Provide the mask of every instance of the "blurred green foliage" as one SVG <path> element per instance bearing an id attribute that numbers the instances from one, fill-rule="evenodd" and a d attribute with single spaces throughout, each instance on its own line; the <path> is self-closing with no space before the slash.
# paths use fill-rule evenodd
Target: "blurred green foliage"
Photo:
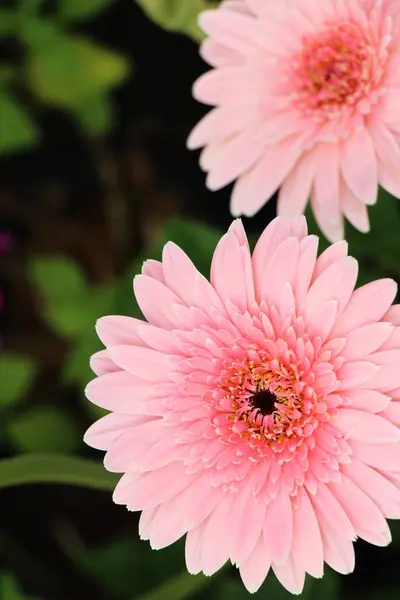
<path id="1" fill-rule="evenodd" d="M 32 119 L 24 108 L 15 97 L 11 90 L 2 89 L 0 80 L 0 155 L 26 149 L 37 144 L 40 138 L 39 130 Z"/>
<path id="2" fill-rule="evenodd" d="M 35 115 L 40 107 L 61 109 L 73 115 L 88 135 L 102 135 L 112 127 L 114 115 L 108 94 L 126 79 L 132 67 L 126 58 L 113 50 L 105 48 L 88 38 L 76 35 L 71 29 L 82 21 L 96 17 L 112 4 L 115 0 L 57 0 L 54 17 L 41 16 L 42 0 L 18 0 L 14 8 L 0 8 L 0 40 L 16 40 L 24 52 L 22 66 L 0 62 L 0 156 L 28 149 L 37 145 L 40 140 L 40 132 L 35 122 Z"/>
<path id="3" fill-rule="evenodd" d="M 26 596 L 22 591 L 17 581 L 14 576 L 8 573 L 0 573 L 0 598 L 3 600 L 39 600 L 38 598 L 34 598 L 31 596 Z"/>
<path id="4" fill-rule="evenodd" d="M 98 15 L 102 11 L 108 7 L 112 3 L 116 0 L 59 0 L 59 12 L 60 18 L 72 21 L 92 18 Z"/>
<path id="5" fill-rule="evenodd" d="M 36 366 L 30 358 L 9 352 L 2 352 L 0 356 L 0 379 L 1 383 L 0 392 L 0 411 L 13 406 L 21 401 L 28 391 L 33 381 L 36 374 Z"/>
<path id="6" fill-rule="evenodd" d="M 201 41 L 204 35 L 197 22 L 197 18 L 200 12 L 218 5 L 219 1 L 212 2 L 208 0 L 192 0 L 188 1 L 182 0 L 137 0 L 137 1 L 149 17 L 153 19 L 159 25 L 168 30 L 184 34 L 192 38 L 197 41 Z"/>
<path id="7" fill-rule="evenodd" d="M 7 430 L 8 436 L 16 449 L 23 453 L 38 452 L 64 452 L 66 453 L 78 450 L 81 444 L 81 436 L 74 419 L 64 408 L 53 406 L 34 406 L 18 414 L 8 423 Z"/>

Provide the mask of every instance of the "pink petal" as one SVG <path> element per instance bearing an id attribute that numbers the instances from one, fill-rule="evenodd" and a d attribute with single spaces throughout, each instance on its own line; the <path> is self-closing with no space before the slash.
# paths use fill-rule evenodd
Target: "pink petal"
<path id="1" fill-rule="evenodd" d="M 378 415 L 350 408 L 340 408 L 332 419 L 332 424 L 337 427 L 344 435 L 346 439 L 350 438 L 362 443 L 383 444 L 400 441 L 400 430 L 391 423 L 382 417 Z"/>
<path id="2" fill-rule="evenodd" d="M 242 255 L 241 248 L 238 240 L 232 232 L 229 232 L 222 237 L 215 250 L 211 267 L 211 282 L 218 294 L 224 304 L 230 301 L 242 310 L 246 310 L 247 305 L 246 280 L 246 275 L 243 268 Z"/>
<path id="3" fill-rule="evenodd" d="M 314 577 L 319 578 L 323 576 L 323 565 L 324 561 L 322 540 L 319 525 L 315 513 L 308 495 L 304 488 L 299 488 L 298 495 L 299 501 L 299 505 L 297 509 L 293 510 L 293 537 L 292 552 L 303 569 Z"/>
<path id="4" fill-rule="evenodd" d="M 355 556 L 353 543 L 347 539 L 339 535 L 334 527 L 328 526 L 324 521 L 321 525 L 325 562 L 332 568 L 338 572 L 345 575 L 353 572 L 355 567 Z"/>
<path id="5" fill-rule="evenodd" d="M 400 305 L 393 305 L 388 311 L 385 316 L 384 320 L 390 322 L 395 325 L 400 326 Z"/>
<path id="6" fill-rule="evenodd" d="M 353 360 L 365 357 L 379 349 L 389 338 L 391 336 L 393 329 L 391 325 L 387 323 L 376 323 L 363 326 L 352 331 L 348 335 L 345 348 L 343 353 L 347 360 Z"/>
<path id="7" fill-rule="evenodd" d="M 136 329 L 140 326 L 146 326 L 145 322 L 131 317 L 119 316 L 107 316 L 99 319 L 96 324 L 96 330 L 99 337 L 105 346 L 110 346 L 124 344 L 132 344 L 142 346 L 145 345 L 139 336 Z"/>
<path id="8" fill-rule="evenodd" d="M 251 483 L 239 492 L 231 510 L 230 516 L 231 522 L 229 534 L 230 557 L 233 562 L 240 566 L 246 562 L 254 550 L 258 539 L 262 531 L 266 510 L 266 506 L 264 502 L 255 502 L 253 495 Z"/>
<path id="9" fill-rule="evenodd" d="M 187 141 L 187 145 L 189 149 L 194 149 L 199 148 L 207 144 L 218 142 L 237 134 L 250 124 L 254 117 L 246 106 L 241 107 L 233 106 L 223 106 L 211 110 L 196 126 L 191 133 Z"/>
<path id="10" fill-rule="evenodd" d="M 115 346 L 108 350 L 113 361 L 119 366 L 133 375 L 145 381 L 153 382 L 157 381 L 162 382 L 168 381 L 171 368 L 166 355 L 149 348 L 142 348 L 135 346 Z"/>
<path id="11" fill-rule="evenodd" d="M 222 142 L 219 148 L 219 152 L 214 154 L 213 159 L 209 166 L 209 173 L 206 180 L 206 184 L 209 190 L 215 191 L 225 186 L 235 180 L 253 166 L 262 156 L 266 147 L 266 142 L 265 137 L 260 129 L 259 125 L 255 125 L 248 127 L 238 134 Z"/>
<path id="12" fill-rule="evenodd" d="M 390 421 L 399 427 L 400 427 L 400 402 L 398 401 L 392 401 L 382 413 L 382 416 Z"/>
<path id="13" fill-rule="evenodd" d="M 172 308 L 173 304 L 180 304 L 181 302 L 174 292 L 157 280 L 147 277 L 149 276 L 139 275 L 134 278 L 134 287 L 135 295 L 141 310 L 146 318 L 151 324 L 164 328 L 171 328 L 175 322 L 176 318 Z"/>
<path id="14" fill-rule="evenodd" d="M 343 473 L 357 485 L 379 508 L 386 518 L 400 518 L 400 491 L 388 480 L 375 470 L 358 460 L 353 459 L 351 463 L 342 466 Z"/>
<path id="15" fill-rule="evenodd" d="M 142 270 L 142 274 L 155 279 L 161 282 L 161 283 L 165 283 L 162 265 L 160 262 L 152 259 L 147 259 L 143 264 Z"/>
<path id="16" fill-rule="evenodd" d="M 232 50 L 210 38 L 204 40 L 200 47 L 200 55 L 206 63 L 214 67 L 221 67 L 237 65 L 244 61 L 244 57 L 238 52 Z"/>
<path id="17" fill-rule="evenodd" d="M 284 564 L 280 565 L 272 563 L 273 570 L 277 578 L 286 589 L 293 594 L 300 594 L 303 590 L 305 579 L 305 572 L 299 566 L 297 562 L 291 554 Z"/>
<path id="18" fill-rule="evenodd" d="M 381 366 L 380 366 L 378 371 L 371 380 L 370 384 L 372 388 L 382 392 L 389 392 L 399 387 L 400 387 L 400 372 L 399 365 L 398 361 L 394 361 L 389 363 L 385 363 Z"/>
<path id="19" fill-rule="evenodd" d="M 254 593 L 258 591 L 267 576 L 271 566 L 271 560 L 269 556 L 268 549 L 263 536 L 261 535 L 252 553 L 245 563 L 240 566 L 240 574 L 243 582 L 246 588 L 250 593 Z"/>
<path id="20" fill-rule="evenodd" d="M 284 140 L 266 149 L 263 156 L 256 165 L 238 179 L 233 190 L 231 200 L 231 212 L 233 216 L 239 216 L 243 214 L 249 217 L 254 216 L 260 209 L 270 198 L 279 187 L 298 159 L 298 153 L 293 150 L 291 141 Z"/>
<path id="21" fill-rule="evenodd" d="M 307 318 L 311 318 L 313 313 L 317 310 L 320 305 L 332 300 L 338 300 L 338 315 L 344 310 L 352 295 L 357 278 L 358 272 L 358 263 L 353 257 L 344 257 L 336 262 L 325 270 L 320 277 L 314 281 L 309 290 L 306 302 L 305 311 Z"/>
<path id="22" fill-rule="evenodd" d="M 189 531 L 186 537 L 185 554 L 186 566 L 189 573 L 194 575 L 199 573 L 202 569 L 201 552 L 201 545 L 202 527 L 200 526 L 195 529 Z"/>
<path id="23" fill-rule="evenodd" d="M 322 274 L 326 270 L 341 259 L 347 256 L 348 252 L 348 243 L 343 240 L 330 245 L 324 252 L 323 251 L 316 261 L 315 267 L 312 279 L 314 281 L 319 278 Z"/>
<path id="24" fill-rule="evenodd" d="M 312 503 L 320 526 L 323 531 L 324 527 L 324 524 L 333 529 L 339 535 L 349 539 L 355 539 L 356 535 L 352 524 L 343 508 L 332 493 L 328 486 L 322 483 L 320 483 L 316 494 L 310 497 Z"/>
<path id="25" fill-rule="evenodd" d="M 195 82 L 192 92 L 195 99 L 205 104 L 212 105 L 217 105 L 221 104 L 235 106 L 251 105 L 254 101 L 254 95 L 257 94 L 257 80 L 251 79 L 251 75 L 242 66 L 226 66 L 208 72 L 203 75 Z"/>
<path id="26" fill-rule="evenodd" d="M 215 40 L 231 49 L 244 55 L 254 54 L 258 50 L 268 50 L 273 49 L 273 45 L 263 33 L 258 26 L 257 21 L 249 16 L 232 11 L 228 11 L 209 10 L 201 13 L 199 17 L 199 24 L 202 29 Z"/>
<path id="27" fill-rule="evenodd" d="M 274 565 L 283 565 L 288 559 L 289 553 L 291 548 L 293 531 L 293 516 L 291 499 L 286 489 L 281 487 L 281 490 L 277 497 L 268 504 L 263 528 L 265 541 L 268 548 Z"/>
<path id="28" fill-rule="evenodd" d="M 227 543 L 229 528 L 230 512 L 235 498 L 234 494 L 226 493 L 216 508 L 201 526 L 201 553 L 202 569 L 205 575 L 211 576 L 220 569 L 226 563 L 229 558 L 229 547 Z"/>
<path id="29" fill-rule="evenodd" d="M 350 406 L 354 409 L 362 410 L 373 413 L 378 413 L 385 409 L 390 402 L 390 397 L 374 390 L 356 389 L 343 391 L 339 394 L 344 399 L 346 405 Z"/>
<path id="30" fill-rule="evenodd" d="M 114 441 L 120 436 L 127 431 L 128 428 L 135 424 L 136 420 L 132 417 L 125 415 L 121 415 L 117 413 L 111 413 L 101 418 L 92 425 L 86 432 L 84 438 L 85 443 L 94 448 L 101 450 L 107 450 Z"/>
<path id="31" fill-rule="evenodd" d="M 364 325 L 376 322 L 382 319 L 392 303 L 397 293 L 397 285 L 392 279 L 382 279 L 363 286 L 355 290 L 345 310 L 344 310 L 332 332 L 332 337 L 341 337 L 347 334 L 348 332 Z"/>
<path id="32" fill-rule="evenodd" d="M 138 327 L 137 332 L 139 336 L 148 347 L 166 354 L 180 354 L 180 346 L 177 337 L 170 331 L 156 327 L 146 323 L 143 327 Z"/>
<path id="33" fill-rule="evenodd" d="M 378 184 L 378 178 L 377 161 L 374 147 L 368 130 L 363 126 L 353 132 L 342 144 L 340 160 L 342 173 L 347 184 L 357 198 L 368 204 L 374 204 L 377 198 Z"/>
<path id="34" fill-rule="evenodd" d="M 185 527 L 189 531 L 201 524 L 210 514 L 221 500 L 223 493 L 222 488 L 214 488 L 211 494 L 210 489 L 211 484 L 210 480 L 211 476 L 207 469 L 186 489 L 191 498 L 185 507 L 184 513 Z M 222 443 L 218 438 L 218 441 L 221 445 Z"/>
<path id="35" fill-rule="evenodd" d="M 298 261 L 299 249 L 299 244 L 297 238 L 289 237 L 278 246 L 269 259 L 264 268 L 263 275 L 263 281 L 261 287 L 261 298 L 268 304 L 278 305 L 282 289 L 286 282 L 293 283 L 296 274 Z"/>
<path id="36" fill-rule="evenodd" d="M 311 193 L 311 188 L 315 171 L 315 163 L 312 154 L 306 155 L 300 158 L 298 162 L 293 168 L 284 181 L 279 192 L 277 213 L 280 215 L 287 218 L 296 216 L 304 212 Z"/>
<path id="37" fill-rule="evenodd" d="M 344 236 L 344 225 L 342 216 L 340 210 L 337 211 L 336 217 L 332 219 L 327 211 L 325 211 L 325 206 L 318 202 L 314 186 L 312 190 L 311 199 L 311 203 L 312 209 L 319 227 L 326 238 L 332 243 L 342 240 Z M 334 211 L 336 204 L 332 203 L 330 210 L 331 214 Z"/>
<path id="38" fill-rule="evenodd" d="M 299 309 L 303 309 L 303 305 L 307 295 L 315 267 L 319 240 L 317 236 L 311 235 L 300 242 L 299 249 L 299 257 L 297 270 L 294 283 L 294 293 Z"/>
<path id="39" fill-rule="evenodd" d="M 107 470 L 114 472 L 122 472 L 135 470 L 140 462 L 142 455 L 148 451 L 154 443 L 155 445 L 166 436 L 166 429 L 161 419 L 152 419 L 148 417 L 144 417 L 136 423 L 116 438 L 109 447 L 104 459 L 104 464 Z"/>
<path id="40" fill-rule="evenodd" d="M 195 303 L 195 296 L 194 289 L 195 281 L 198 271 L 185 252 L 172 242 L 168 242 L 164 247 L 163 252 L 163 270 L 166 284 L 186 305 L 190 306 Z"/>
<path id="41" fill-rule="evenodd" d="M 387 539 L 388 544 L 390 541 L 390 531 L 386 521 L 378 507 L 353 481 L 343 474 L 341 483 L 331 483 L 330 487 L 335 496 L 348 515 L 358 535 L 363 538 L 363 532 L 368 532 L 372 534 L 383 534 Z"/>
<path id="42" fill-rule="evenodd" d="M 365 443 L 359 443 L 352 440 L 351 445 L 355 457 L 372 467 L 386 471 L 400 472 L 400 444 L 390 444 L 380 445 Z"/>
<path id="43" fill-rule="evenodd" d="M 370 230 L 368 211 L 365 204 L 357 198 L 346 184 L 341 187 L 340 198 L 340 206 L 344 215 L 347 219 L 355 228 L 364 233 L 368 233 Z"/>
<path id="44" fill-rule="evenodd" d="M 90 359 L 90 366 L 92 370 L 96 375 L 100 375 L 112 372 L 118 371 L 121 369 L 109 358 L 107 350 L 101 350 L 93 355 Z"/>
<path id="45" fill-rule="evenodd" d="M 312 316 L 306 313 L 305 321 L 308 335 L 310 338 L 317 336 L 324 342 L 329 335 L 336 320 L 338 309 L 338 303 L 336 300 L 332 300 L 325 303 L 321 303 L 319 309 L 314 312 Z"/>
<path id="46" fill-rule="evenodd" d="M 381 121 L 374 120 L 370 127 L 370 131 L 379 160 L 378 165 L 379 181 L 383 187 L 396 197 L 400 197 L 400 146 L 391 132 Z"/>
<path id="47" fill-rule="evenodd" d="M 185 473 L 181 463 L 177 462 L 173 462 L 157 470 L 139 474 L 133 486 L 130 491 L 127 505 L 129 510 L 133 511 L 142 510 L 154 507 L 173 497 L 192 482 L 196 476 L 195 474 L 188 475 Z"/>
<path id="48" fill-rule="evenodd" d="M 316 209 L 319 216 L 318 220 L 322 219 L 323 231 L 328 231 L 332 226 L 335 230 L 340 226 L 341 218 L 339 203 L 339 152 L 336 144 L 323 143 L 318 145 L 318 149 L 314 153 L 315 169 L 313 196 L 313 207 Z"/>
<path id="49" fill-rule="evenodd" d="M 148 528 L 148 539 L 153 550 L 160 550 L 174 543 L 182 537 L 186 532 L 183 523 L 182 512 L 179 508 L 179 501 L 174 498 L 158 506 L 154 512 L 150 528 Z"/>
<path id="50" fill-rule="evenodd" d="M 88 399 L 95 404 L 108 410 L 112 410 L 128 414 L 140 414 L 141 410 L 139 404 L 144 400 L 154 397 L 151 387 L 132 375 L 123 371 L 108 373 L 97 378 L 90 382 L 86 388 L 85 393 Z"/>
<path id="51" fill-rule="evenodd" d="M 274 251 L 285 239 L 291 235 L 289 221 L 278 217 L 271 222 L 266 228 L 260 237 L 254 249 L 252 257 L 257 301 L 261 302 L 261 291 L 264 279 L 264 273 L 265 267 Z"/>

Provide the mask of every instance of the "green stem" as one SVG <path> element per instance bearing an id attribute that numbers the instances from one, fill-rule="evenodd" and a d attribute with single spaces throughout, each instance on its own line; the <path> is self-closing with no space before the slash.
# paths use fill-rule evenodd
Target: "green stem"
<path id="1" fill-rule="evenodd" d="M 104 491 L 112 491 L 118 479 L 116 475 L 108 473 L 100 463 L 85 459 L 53 454 L 30 454 L 16 457 L 0 461 L 0 489 L 3 488 L 28 484 L 47 483 L 63 484 L 81 486 Z"/>

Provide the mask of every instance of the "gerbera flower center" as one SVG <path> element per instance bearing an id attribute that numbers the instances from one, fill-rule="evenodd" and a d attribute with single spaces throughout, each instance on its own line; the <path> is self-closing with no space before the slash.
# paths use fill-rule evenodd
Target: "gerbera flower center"
<path id="1" fill-rule="evenodd" d="M 296 60 L 295 77 L 297 81 L 299 96 L 298 105 L 308 114 L 313 114 L 321 119 L 332 118 L 341 114 L 346 110 L 356 105 L 371 92 L 377 75 L 378 68 L 376 54 L 372 45 L 362 29 L 355 24 L 346 22 L 327 26 L 315 36 L 305 40 L 302 51 Z"/>
<path id="2" fill-rule="evenodd" d="M 228 441 L 232 441 L 232 436 L 248 442 L 258 457 L 273 451 L 281 452 L 284 448 L 296 447 L 307 437 L 313 433 L 318 424 L 319 417 L 317 413 L 318 400 L 312 387 L 303 381 L 302 372 L 292 363 L 284 364 L 277 360 L 264 360 L 262 356 L 263 352 L 258 351 L 258 362 L 245 358 L 240 361 L 225 361 L 213 395 L 215 410 L 213 420 L 216 431 Z"/>
<path id="3" fill-rule="evenodd" d="M 278 400 L 277 396 L 273 393 L 268 390 L 259 390 L 249 399 L 255 409 L 262 415 L 269 415 L 273 413 L 275 409 L 275 404 Z"/>

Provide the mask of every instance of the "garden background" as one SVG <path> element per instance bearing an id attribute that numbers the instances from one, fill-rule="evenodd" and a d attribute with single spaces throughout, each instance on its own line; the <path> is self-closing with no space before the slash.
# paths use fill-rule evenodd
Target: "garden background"
<path id="1" fill-rule="evenodd" d="M 89 356 L 101 347 L 93 328 L 97 318 L 106 314 L 141 315 L 132 294 L 132 279 L 146 257 L 158 258 L 163 244 L 171 239 L 185 250 L 204 274 L 208 274 L 210 260 L 217 240 L 230 223 L 228 188 L 214 194 L 206 190 L 197 155 L 184 147 L 188 133 L 207 109 L 191 99 L 191 84 L 207 68 L 197 53 L 201 33 L 196 24 L 197 13 L 216 2 L 193 0 L 0 0 L 0 458 L 0 600 L 244 600 L 249 597 L 233 567 L 209 579 L 185 573 L 183 542 L 156 553 L 137 534 L 138 515 L 112 503 L 111 492 L 115 478 L 103 471 L 101 453 L 90 450 L 81 442 L 84 431 L 101 413 L 85 399 L 83 389 L 92 376 L 88 364 Z M 400 525 L 392 522 L 393 543 L 387 549 L 356 542 L 356 573 L 343 578 L 327 569 L 323 581 L 308 579 L 302 598 L 309 600 L 393 600 L 400 596 Z M 385 276 L 400 280 L 400 202 L 382 193 L 377 205 L 370 209 L 372 231 L 367 236 L 347 228 L 350 251 L 361 263 L 360 283 Z M 245 219 L 246 229 L 254 239 L 275 215 L 276 204 L 272 200 L 253 220 Z M 271 574 L 254 598 L 276 600 L 291 598 Z M 310 217 L 310 230 L 318 231 Z"/>

